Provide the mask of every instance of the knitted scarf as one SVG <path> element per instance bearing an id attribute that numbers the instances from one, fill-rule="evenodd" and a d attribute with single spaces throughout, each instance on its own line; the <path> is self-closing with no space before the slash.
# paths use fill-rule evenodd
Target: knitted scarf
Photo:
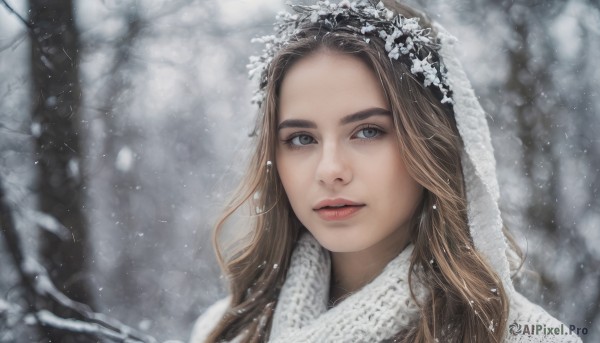
<path id="1" fill-rule="evenodd" d="M 410 245 L 387 265 L 375 279 L 331 309 L 327 310 L 330 273 L 330 264 L 329 253 L 321 247 L 311 234 L 305 233 L 298 242 L 292 255 L 291 263 L 275 309 L 269 342 L 274 343 L 317 342 L 387 342 L 399 332 L 414 327 L 419 316 L 418 306 L 409 294 L 408 273 L 413 246 Z M 512 292 L 510 300 L 509 323 L 519 331 L 505 336 L 504 343 L 549 343 L 582 342 L 576 335 L 544 335 L 520 334 L 522 324 L 533 324 L 545 327 L 561 327 L 562 323 L 546 313 L 541 307 L 531 303 L 517 292 Z M 220 318 L 227 312 L 231 299 L 227 297 L 215 303 L 198 319 L 191 337 L 190 343 L 203 343 Z M 414 283 L 413 290 L 419 303 L 423 303 L 429 293 L 422 284 Z M 241 343 L 245 334 L 240 334 L 229 343 Z"/>
<path id="2" fill-rule="evenodd" d="M 292 255 L 291 263 L 275 309 L 269 342 L 278 343 L 309 342 L 380 342 L 391 338 L 397 333 L 414 325 L 419 315 L 419 308 L 411 296 L 408 280 L 410 261 L 413 246 L 410 245 L 387 265 L 375 279 L 331 309 L 327 309 L 329 295 L 330 267 L 330 255 L 309 233 L 305 233 L 300 239 Z M 413 290 L 418 301 L 423 302 L 427 295 L 426 289 L 415 284 L 413 279 Z"/>

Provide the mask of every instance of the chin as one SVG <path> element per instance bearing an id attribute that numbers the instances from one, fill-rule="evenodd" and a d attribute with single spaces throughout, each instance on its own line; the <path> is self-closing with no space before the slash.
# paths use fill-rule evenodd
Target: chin
<path id="1" fill-rule="evenodd" d="M 367 248 L 365 245 L 365 239 L 358 239 L 358 237 L 350 237 L 346 234 L 338 232 L 334 233 L 316 233 L 311 231 L 316 240 L 326 249 L 331 252 L 338 253 L 348 253 L 361 251 Z"/>

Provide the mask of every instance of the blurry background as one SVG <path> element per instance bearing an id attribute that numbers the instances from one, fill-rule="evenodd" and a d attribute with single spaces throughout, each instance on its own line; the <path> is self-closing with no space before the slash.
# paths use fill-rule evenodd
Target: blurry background
<path id="1" fill-rule="evenodd" d="M 45 265 L 57 287 L 74 299 L 159 339 L 187 340 L 194 319 L 209 305 L 226 294 L 210 243 L 210 230 L 221 208 L 242 173 L 255 112 L 250 103 L 253 83 L 247 79 L 248 56 L 261 53 L 262 45 L 250 43 L 250 38 L 271 33 L 274 14 L 287 8 L 282 0 L 147 0 L 95 0 L 84 1 L 0 0 L 0 195 L 4 192 L 2 212 L 12 214 L 24 253 Z M 409 1 L 423 9 L 460 39 L 463 64 L 488 115 L 496 154 L 504 219 L 527 255 L 523 277 L 516 287 L 565 323 L 587 328 L 586 342 L 600 341 L 600 140 L 600 81 L 600 2 L 596 0 L 506 1 L 485 0 Z M 20 314 L 28 310 L 28 302 L 10 253 L 16 245 L 0 241 L 0 342 L 48 341 L 43 331 L 24 324 Z M 54 332 L 54 340 L 73 341 L 66 333 Z"/>

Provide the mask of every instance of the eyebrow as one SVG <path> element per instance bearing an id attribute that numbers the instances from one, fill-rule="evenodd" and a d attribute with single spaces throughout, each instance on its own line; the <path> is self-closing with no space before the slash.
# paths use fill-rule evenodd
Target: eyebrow
<path id="1" fill-rule="evenodd" d="M 376 115 L 391 116 L 391 111 L 382 108 L 377 107 L 373 108 L 369 108 L 346 116 L 340 119 L 340 125 L 345 125 L 354 122 L 360 121 Z M 289 119 L 281 122 L 278 126 L 277 131 L 286 128 L 317 128 L 316 123 L 312 121 L 299 119 Z"/>

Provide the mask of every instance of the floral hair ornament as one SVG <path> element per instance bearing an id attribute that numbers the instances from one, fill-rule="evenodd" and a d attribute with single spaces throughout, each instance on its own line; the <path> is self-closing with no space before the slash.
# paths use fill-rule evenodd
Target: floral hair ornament
<path id="1" fill-rule="evenodd" d="M 261 56 L 250 56 L 250 62 L 248 66 L 250 79 L 256 74 L 260 75 L 260 87 L 255 93 L 251 103 L 261 105 L 264 100 L 268 65 L 279 50 L 301 31 L 300 26 L 306 23 L 318 23 L 327 31 L 342 25 L 346 29 L 364 36 L 364 40 L 367 44 L 371 41 L 371 37 L 379 37 L 385 41 L 385 48 L 390 59 L 400 59 L 408 65 L 412 74 L 423 80 L 423 87 L 434 87 L 440 90 L 441 96 L 441 103 L 455 103 L 451 97 L 451 90 L 446 77 L 446 69 L 437 53 L 439 45 L 431 35 L 431 29 L 423 28 L 419 25 L 419 18 L 407 18 L 401 15 L 395 15 L 380 2 L 375 5 L 369 1 L 354 1 L 342 0 L 337 4 L 326 1 L 319 1 L 313 6 L 287 4 L 298 13 L 294 14 L 282 11 L 276 15 L 275 28 L 276 34 L 253 39 L 250 41 L 266 44 Z M 360 26 L 347 25 L 350 18 L 358 19 Z"/>

